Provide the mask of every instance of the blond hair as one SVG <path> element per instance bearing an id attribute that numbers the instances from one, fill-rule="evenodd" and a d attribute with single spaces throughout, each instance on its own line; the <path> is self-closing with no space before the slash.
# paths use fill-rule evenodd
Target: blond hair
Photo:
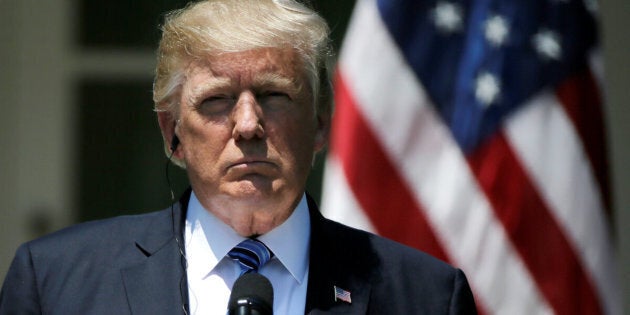
<path id="1" fill-rule="evenodd" d="M 166 15 L 157 55 L 157 64 L 153 90 L 153 99 L 156 111 L 167 111 L 178 117 L 178 99 L 184 79 L 184 71 L 190 61 L 224 53 L 245 51 L 258 48 L 279 47 L 277 48 L 291 47 L 298 53 L 308 79 L 313 97 L 313 103 L 318 114 L 330 115 L 332 103 L 332 90 L 329 76 L 330 72 L 329 67 L 332 51 L 330 47 L 329 29 L 324 19 L 311 9 L 293 0 L 207 0 L 189 4 L 185 8 L 171 12 Z"/>

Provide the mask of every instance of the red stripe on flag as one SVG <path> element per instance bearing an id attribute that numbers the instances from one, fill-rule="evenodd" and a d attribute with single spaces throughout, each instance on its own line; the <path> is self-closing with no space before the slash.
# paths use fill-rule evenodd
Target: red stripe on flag
<path id="1" fill-rule="evenodd" d="M 612 209 L 611 205 L 608 166 L 604 121 L 600 94 L 595 81 L 590 71 L 588 69 L 570 77 L 557 87 L 556 92 L 558 97 L 564 108 L 574 125 L 582 141 L 584 149 L 588 157 L 598 183 L 604 205 L 610 218 Z"/>
<path id="2" fill-rule="evenodd" d="M 448 258 L 438 241 L 432 228 L 428 223 L 421 208 L 414 199 L 412 193 L 405 184 L 399 173 L 387 156 L 379 142 L 359 111 L 349 89 L 345 85 L 339 70 L 336 76 L 335 93 L 335 115 L 332 125 L 331 151 L 338 157 L 343 167 L 346 178 L 359 203 L 380 235 L 396 240 L 409 246 L 415 247 L 448 262 Z"/>
<path id="3" fill-rule="evenodd" d="M 541 291 L 557 314 L 602 314 L 602 309 L 591 281 L 582 266 L 572 247 L 537 191 L 530 181 L 502 133 L 497 133 L 469 156 L 469 163 L 482 188 L 489 199 L 497 217 L 502 223 L 508 236 L 519 253 Z"/>

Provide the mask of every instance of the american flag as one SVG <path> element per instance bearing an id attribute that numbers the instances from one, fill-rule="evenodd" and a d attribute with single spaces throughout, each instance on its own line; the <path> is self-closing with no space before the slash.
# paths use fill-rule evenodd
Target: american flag
<path id="1" fill-rule="evenodd" d="M 335 286 L 334 285 L 334 289 L 335 301 L 342 301 L 347 303 L 351 303 L 351 293 L 339 287 Z"/>
<path id="2" fill-rule="evenodd" d="M 609 218 L 610 208 L 602 110 L 597 30 L 597 3 L 593 0 L 358 0 L 343 44 L 335 77 L 336 107 L 324 181 L 322 209 L 330 218 L 389 237 L 427 252 L 465 270 L 481 312 L 492 314 L 621 314 L 621 304 Z"/>

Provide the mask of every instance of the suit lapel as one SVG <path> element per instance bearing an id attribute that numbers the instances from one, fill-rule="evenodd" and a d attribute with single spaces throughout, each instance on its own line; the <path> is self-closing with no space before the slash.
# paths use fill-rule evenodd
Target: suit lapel
<path id="1" fill-rule="evenodd" d="M 175 231 L 181 243 L 183 239 L 182 230 L 189 193 L 185 193 L 180 202 L 173 207 L 171 217 L 171 211 L 166 212 L 162 211 L 160 215 L 155 217 L 152 223 L 147 225 L 145 233 L 141 233 L 140 237 L 136 240 L 136 246 L 139 252 L 145 256 L 136 264 L 123 269 L 121 271 L 130 308 L 133 314 L 174 314 L 183 313 L 183 307 L 188 308 L 188 293 L 184 259 L 180 251 L 180 247 L 173 235 Z M 183 254 L 183 244 L 181 250 Z"/>
<path id="2" fill-rule="evenodd" d="M 309 275 L 307 294 L 306 313 L 311 314 L 339 313 L 354 314 L 366 314 L 368 305 L 370 292 L 370 280 L 373 276 L 374 265 L 379 262 L 369 261 L 365 254 L 371 250 L 367 238 L 358 236 L 354 233 L 348 234 L 346 228 L 323 217 L 320 213 L 314 201 L 309 197 L 309 208 L 311 219 L 311 241 Z M 350 303 L 337 298 L 335 294 L 335 286 L 350 293 Z M 361 264 L 356 263 L 361 260 Z"/>

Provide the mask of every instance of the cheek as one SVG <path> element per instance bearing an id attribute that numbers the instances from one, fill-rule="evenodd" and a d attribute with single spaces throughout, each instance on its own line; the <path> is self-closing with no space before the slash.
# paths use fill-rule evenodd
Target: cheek
<path id="1" fill-rule="evenodd" d="M 294 120 L 291 122 L 287 122 L 283 131 L 283 141 L 285 144 L 287 150 L 292 156 L 296 163 L 305 164 L 303 167 L 310 167 L 312 156 L 314 152 L 315 126 L 311 121 L 304 119 L 299 120 Z"/>
<path id="2" fill-rule="evenodd" d="M 191 141 L 199 141 L 203 142 L 215 139 L 222 139 L 231 136 L 231 130 L 229 127 L 229 121 L 227 117 L 216 117 L 213 119 L 208 119 L 194 110 L 188 110 L 186 114 L 182 116 L 180 124 L 181 124 L 181 131 L 184 136 L 188 136 Z"/>
<path id="3" fill-rule="evenodd" d="M 184 148 L 184 158 L 188 164 L 193 163 L 198 164 L 206 160 L 215 161 L 219 156 L 223 145 L 229 137 L 230 133 L 225 128 L 215 124 L 205 124 L 201 125 L 191 124 L 181 129 L 181 141 Z"/>

